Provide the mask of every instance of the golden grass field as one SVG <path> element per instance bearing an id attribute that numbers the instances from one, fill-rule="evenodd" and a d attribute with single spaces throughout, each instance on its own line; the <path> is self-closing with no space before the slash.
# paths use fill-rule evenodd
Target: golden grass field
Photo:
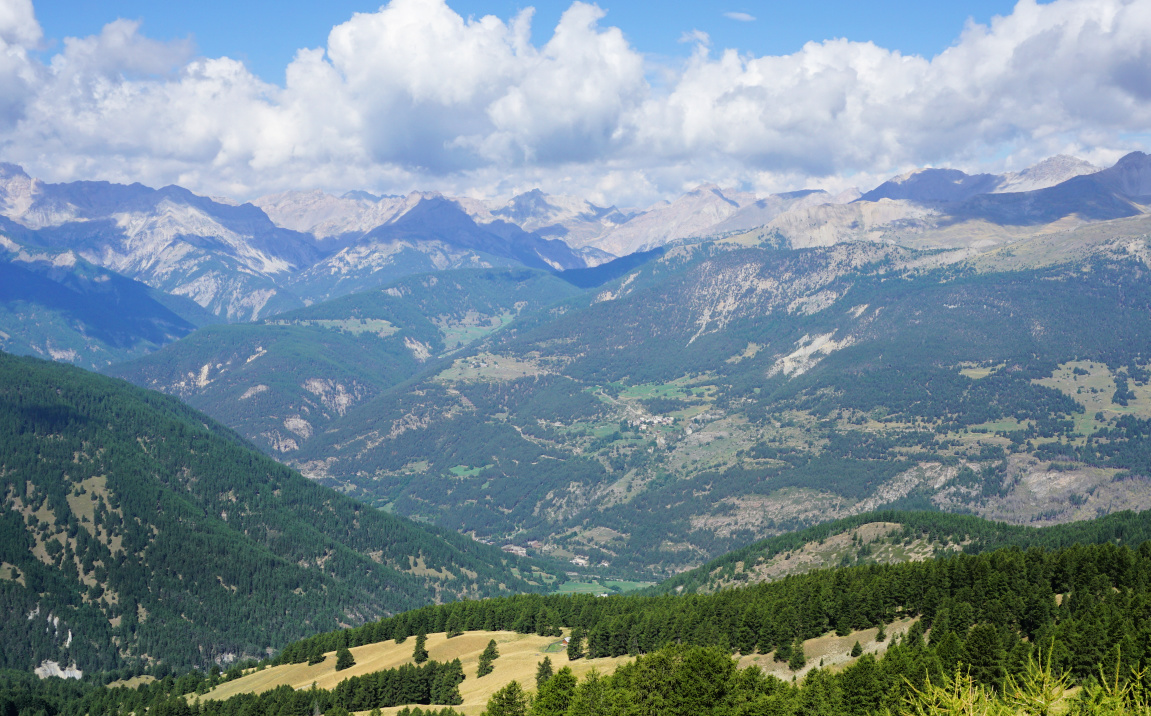
<path id="1" fill-rule="evenodd" d="M 464 703 L 453 708 L 470 716 L 479 716 L 493 693 L 514 679 L 529 690 L 534 690 L 536 667 L 545 656 L 550 657 L 555 671 L 569 665 L 578 678 L 594 668 L 608 675 L 631 657 L 569 660 L 557 637 L 542 637 L 506 632 L 476 631 L 447 640 L 444 633 L 427 634 L 427 647 L 431 659 L 443 662 L 460 658 L 467 678 L 459 687 Z M 347 678 L 396 667 L 411 661 L 415 640 L 413 636 L 400 645 L 390 641 L 351 648 L 356 663 L 352 668 L 335 672 L 335 652 L 328 653 L 326 661 L 315 665 L 299 664 L 279 666 L 248 674 L 234 681 L 222 684 L 200 698 L 205 699 L 225 699 L 237 694 L 249 692 L 259 693 L 286 684 L 298 689 L 307 689 L 314 683 L 321 688 L 330 689 Z M 479 656 L 492 638 L 496 640 L 501 655 L 493 662 L 494 672 L 480 679 L 475 678 Z M 382 708 L 383 714 L 394 714 L 404 707 Z M 545 652 L 550 646 L 554 651 Z"/>
<path id="2" fill-rule="evenodd" d="M 554 671 L 569 665 L 578 678 L 594 669 L 603 674 L 611 674 L 621 664 L 631 659 L 627 656 L 569 661 L 557 638 L 504 632 L 475 631 L 448 640 L 442 632 L 427 635 L 427 648 L 431 659 L 444 662 L 460 658 L 467 678 L 459 687 L 464 704 L 453 708 L 469 716 L 479 716 L 493 693 L 513 680 L 533 691 L 537 664 L 546 656 L 551 658 Z M 296 689 L 308 689 L 314 682 L 318 688 L 331 689 L 346 678 L 400 666 L 411 661 L 415 641 L 413 636 L 400 645 L 392 641 L 350 648 L 357 664 L 341 672 L 335 672 L 335 652 L 329 652 L 324 662 L 310 666 L 306 664 L 284 665 L 251 672 L 237 680 L 221 684 L 200 699 L 225 699 L 241 693 L 259 693 L 286 684 Z M 807 667 L 793 674 L 784 663 L 775 662 L 771 655 L 752 654 L 738 658 L 741 669 L 756 664 L 765 672 L 784 680 L 801 679 L 810 670 L 822 666 L 838 670 L 855 661 L 848 653 L 858 639 L 865 652 L 880 657 L 896 635 L 904 634 L 916 620 L 903 618 L 887 626 L 887 641 L 876 642 L 877 629 L 862 630 L 843 637 L 829 635 L 804 641 Z M 495 639 L 500 652 L 491 674 L 479 679 L 475 677 L 479 656 L 491 639 Z M 381 709 L 386 716 L 402 710 L 403 706 Z"/>

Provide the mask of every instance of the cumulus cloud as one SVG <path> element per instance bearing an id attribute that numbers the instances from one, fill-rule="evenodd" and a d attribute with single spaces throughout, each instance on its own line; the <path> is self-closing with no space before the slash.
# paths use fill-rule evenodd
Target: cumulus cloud
<path id="1" fill-rule="evenodd" d="M 542 47 L 531 43 L 531 8 L 511 18 L 463 19 L 442 0 L 393 0 L 376 12 L 357 14 L 331 31 L 325 47 L 301 49 L 288 67 L 283 87 L 263 82 L 232 58 L 199 58 L 187 43 L 159 43 L 142 36 L 136 23 L 117 21 L 92 38 L 69 38 L 47 65 L 32 58 L 42 34 L 27 0 L 0 1 L 0 156 L 48 179 L 100 178 L 156 184 L 179 183 L 198 191 L 247 197 L 288 188 L 367 189 L 392 192 L 424 187 L 474 195 L 504 194 L 537 186 L 618 203 L 643 203 L 706 181 L 772 190 L 873 182 L 913 166 L 949 164 L 966 168 L 1016 168 L 1059 151 L 1084 154 L 1097 161 L 1117 157 L 1151 124 L 1151 0 L 1021 0 L 1010 15 L 960 29 L 954 45 L 934 58 L 909 56 L 871 44 L 836 40 L 809 43 L 792 55 L 759 57 L 733 50 L 714 53 L 704 32 L 684 34 L 695 49 L 680 66 L 656 66 L 616 28 L 603 25 L 604 11 L 597 5 L 574 1 Z"/>
<path id="2" fill-rule="evenodd" d="M 729 12 L 723 12 L 723 17 L 740 22 L 754 22 L 757 18 L 749 13 L 738 11 L 731 11 Z"/>

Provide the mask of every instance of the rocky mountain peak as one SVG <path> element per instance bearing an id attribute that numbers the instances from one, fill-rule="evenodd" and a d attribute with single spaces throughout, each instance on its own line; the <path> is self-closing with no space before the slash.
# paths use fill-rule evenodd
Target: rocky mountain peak
<path id="1" fill-rule="evenodd" d="M 1129 197 L 1151 196 L 1151 155 L 1138 151 L 1134 151 L 1124 156 L 1111 168 L 1098 172 L 1096 178 L 1106 186 L 1119 193 Z"/>

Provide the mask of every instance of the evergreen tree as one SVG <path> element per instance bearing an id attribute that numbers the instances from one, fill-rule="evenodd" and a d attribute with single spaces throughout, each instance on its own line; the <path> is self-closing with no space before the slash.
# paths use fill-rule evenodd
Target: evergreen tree
<path id="1" fill-rule="evenodd" d="M 788 660 L 788 666 L 793 672 L 803 668 L 806 664 L 806 660 L 804 652 L 803 642 L 801 638 L 797 637 Z"/>
<path id="2" fill-rule="evenodd" d="M 545 681 L 538 691 L 538 695 L 533 702 L 531 712 L 532 716 L 564 716 L 568 711 L 577 687 L 577 680 L 570 667 L 564 666 L 553 677 Z"/>
<path id="3" fill-rule="evenodd" d="M 322 643 L 317 639 L 309 652 L 308 660 L 307 661 L 308 665 L 313 665 L 321 663 L 326 659 Z"/>
<path id="4" fill-rule="evenodd" d="M 886 627 L 884 623 L 880 622 L 875 640 L 878 642 L 882 642 L 886 640 L 887 635 L 886 631 Z"/>
<path id="5" fill-rule="evenodd" d="M 477 678 L 482 677 L 492 672 L 494 668 L 491 663 L 500 655 L 495 641 L 493 638 L 481 654 L 479 658 L 477 674 Z"/>
<path id="6" fill-rule="evenodd" d="M 460 614 L 459 610 L 454 610 L 447 620 L 445 628 L 446 638 L 452 638 L 464 634 L 463 623 L 463 619 Z"/>
<path id="7" fill-rule="evenodd" d="M 997 629 L 992 624 L 980 623 L 972 628 L 962 650 L 962 661 L 969 667 L 971 677 L 978 683 L 993 688 L 999 688 L 1005 676 L 1005 656 Z"/>
<path id="8" fill-rule="evenodd" d="M 863 652 L 862 646 L 859 641 L 856 641 L 853 646 L 850 653 L 850 657 L 859 657 Z"/>
<path id="9" fill-rule="evenodd" d="M 955 674 L 957 666 L 962 656 L 963 645 L 953 631 L 948 630 L 939 637 L 938 644 L 935 649 L 944 673 L 950 676 Z M 933 629 L 932 637 L 936 636 Z"/>
<path id="10" fill-rule="evenodd" d="M 528 696 L 518 682 L 513 680 L 492 695 L 482 716 L 527 716 L 529 703 Z"/>
<path id="11" fill-rule="evenodd" d="M 430 693 L 430 700 L 432 704 L 449 705 L 457 705 L 463 703 L 458 687 L 465 679 L 464 671 L 458 658 L 449 663 L 443 664 L 433 681 Z"/>
<path id="12" fill-rule="evenodd" d="M 908 630 L 903 641 L 904 645 L 910 648 L 915 649 L 921 648 L 924 644 L 924 629 L 922 620 L 916 620 Z"/>
<path id="13" fill-rule="evenodd" d="M 608 680 L 600 675 L 597 670 L 592 669 L 574 691 L 566 716 L 607 716 L 611 711 L 611 702 L 609 684 Z"/>
<path id="14" fill-rule="evenodd" d="M 426 643 L 427 637 L 425 632 L 421 630 L 416 637 L 413 653 L 413 659 L 416 664 L 423 664 L 428 660 L 429 654 L 426 648 Z"/>
<path id="15" fill-rule="evenodd" d="M 775 650 L 773 660 L 777 662 L 781 662 L 785 663 L 789 662 L 792 656 L 793 646 L 793 640 L 788 640 L 779 644 Z"/>
<path id="16" fill-rule="evenodd" d="M 550 657 L 545 657 L 545 659 L 538 663 L 536 675 L 536 684 L 537 690 L 541 689 L 544 684 L 553 676 L 553 666 Z"/>
<path id="17" fill-rule="evenodd" d="M 346 647 L 341 647 L 336 654 L 336 670 L 339 671 L 343 670 L 355 665 L 355 660 L 350 650 Z"/>
<path id="18" fill-rule="evenodd" d="M 844 670 L 839 680 L 843 695 L 843 700 L 846 713 L 855 716 L 865 716 L 871 713 L 877 713 L 883 693 L 880 680 L 881 672 L 874 656 L 869 654 L 860 658 L 858 662 Z"/>
<path id="19" fill-rule="evenodd" d="M 572 629 L 567 650 L 567 656 L 570 662 L 576 660 L 583 656 L 583 632 L 582 628 L 577 626 Z"/>

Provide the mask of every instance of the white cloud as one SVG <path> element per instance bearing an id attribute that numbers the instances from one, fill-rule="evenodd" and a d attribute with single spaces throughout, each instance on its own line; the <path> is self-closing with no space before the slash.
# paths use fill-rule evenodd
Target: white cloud
<path id="1" fill-rule="evenodd" d="M 1010 15 L 964 28 L 952 47 L 930 60 L 844 39 L 810 43 L 792 55 L 758 57 L 730 50 L 714 56 L 704 33 L 689 33 L 694 53 L 679 67 L 656 67 L 615 28 L 602 26 L 604 11 L 594 4 L 572 3 L 543 47 L 530 43 L 531 9 L 511 18 L 463 19 L 441 0 L 394 0 L 376 12 L 357 14 L 331 31 L 326 48 L 302 49 L 288 67 L 284 87 L 266 84 L 231 58 L 196 58 L 187 43 L 159 43 L 142 36 L 135 23 L 117 20 L 95 37 L 70 38 L 47 66 L 29 54 L 42 37 L 30 5 L 24 0 L 0 0 L 0 156 L 48 179 L 100 178 L 154 184 L 179 183 L 204 193 L 249 196 L 287 188 L 368 189 L 392 192 L 429 187 L 474 195 L 499 194 L 535 186 L 621 203 L 645 202 L 705 181 L 777 191 L 809 185 L 867 184 L 912 166 L 949 164 L 967 168 L 1015 168 L 1058 151 L 1110 158 L 1130 148 L 1151 123 L 1151 0 L 1022 0 Z M 653 87 L 648 77 L 668 77 Z"/>
<path id="2" fill-rule="evenodd" d="M 729 19 L 741 22 L 755 22 L 756 17 L 746 12 L 734 11 L 729 12 L 724 12 L 723 16 Z"/>

